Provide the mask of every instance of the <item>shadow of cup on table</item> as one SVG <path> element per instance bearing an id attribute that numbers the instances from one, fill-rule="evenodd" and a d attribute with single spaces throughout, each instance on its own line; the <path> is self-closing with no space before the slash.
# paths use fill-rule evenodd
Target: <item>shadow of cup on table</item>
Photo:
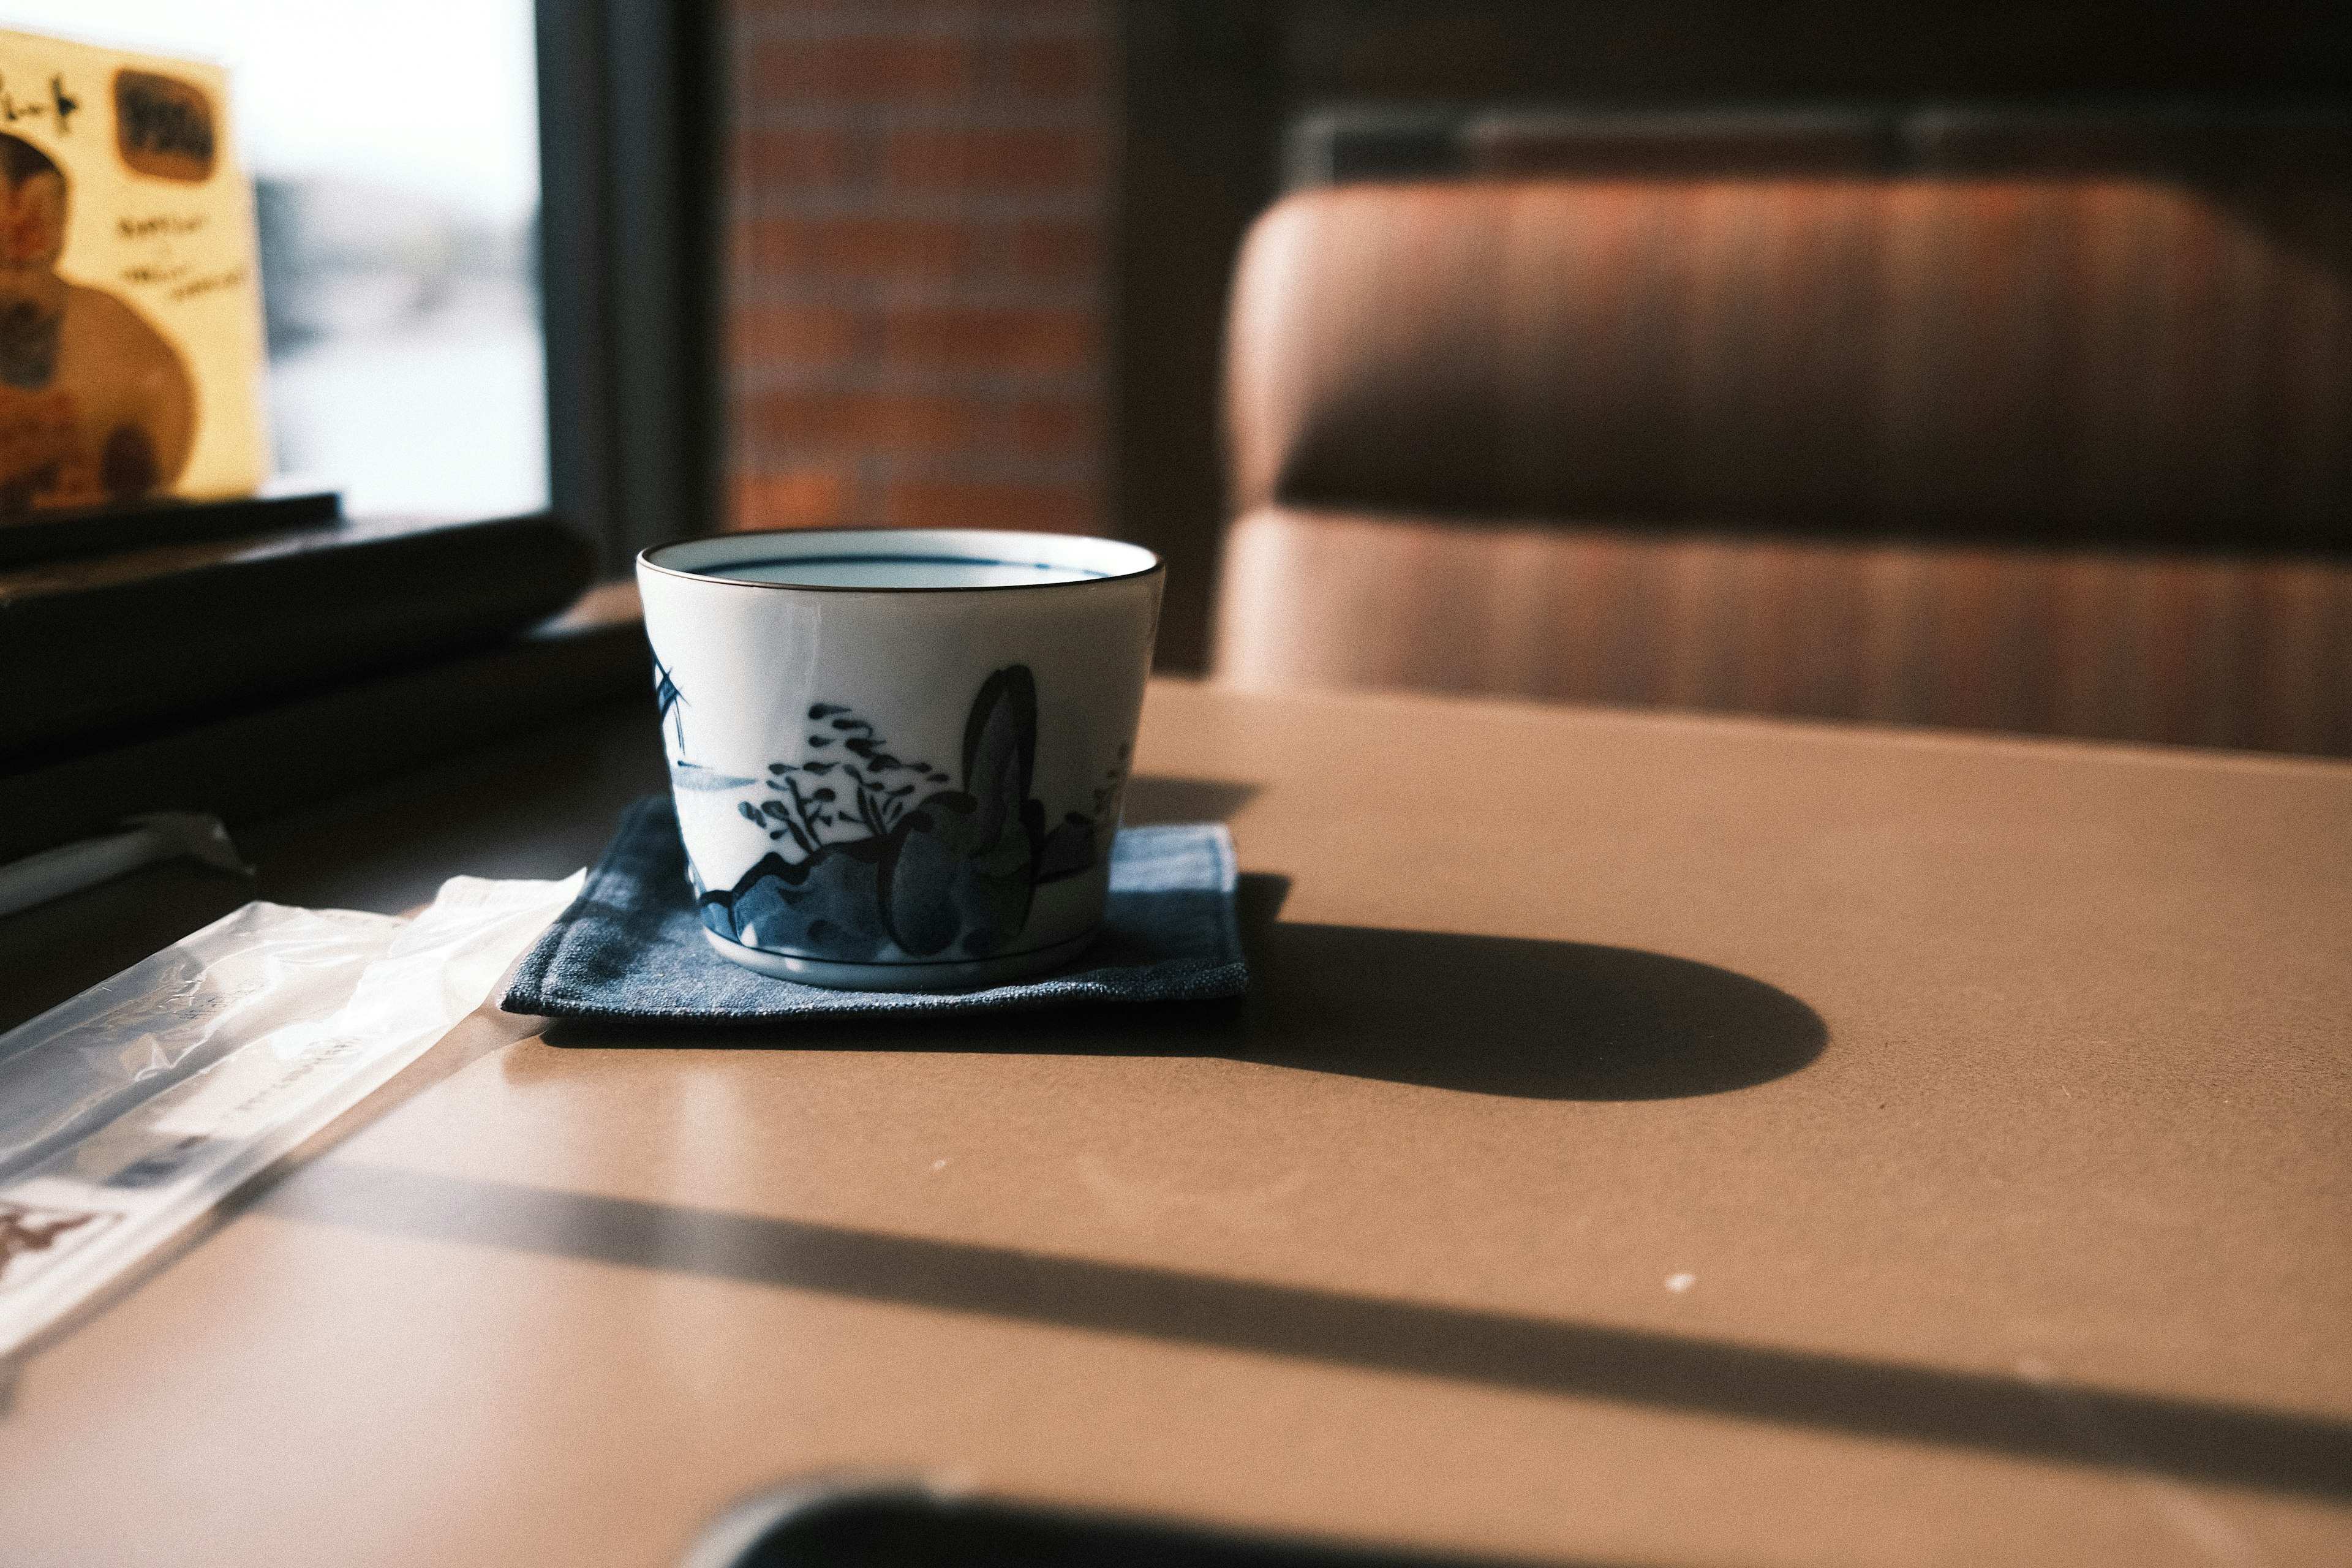
<path id="1" fill-rule="evenodd" d="M 1813 1061 L 1826 1046 L 1826 1026 L 1807 1005 L 1767 984 L 1716 966 L 1647 952 L 1583 943 L 1279 921 L 1287 879 L 1255 874 L 1242 878 L 1241 910 L 1253 986 L 1242 1005 L 1244 1048 L 1220 1052 L 1247 1060 L 1471 1092 L 1538 1099 L 1629 1100 L 1699 1096 L 1746 1088 L 1792 1073 Z"/>
<path id="2" fill-rule="evenodd" d="M 1622 1101 L 1697 1096 L 1748 1088 L 1799 1070 L 1822 1054 L 1828 1031 L 1810 1006 L 1769 984 L 1717 967 L 1657 953 L 1572 942 L 1286 922 L 1277 920 L 1289 879 L 1244 873 L 1237 902 L 1252 980 L 1246 995 L 1222 1001 L 1090 1005 L 962 1016 L 811 1017 L 793 1021 L 788 1037 L 767 1026 L 554 1023 L 542 1038 L 560 1047 L 686 1047 L 1209 1057 L 1466 1092 L 1538 1099 Z"/>

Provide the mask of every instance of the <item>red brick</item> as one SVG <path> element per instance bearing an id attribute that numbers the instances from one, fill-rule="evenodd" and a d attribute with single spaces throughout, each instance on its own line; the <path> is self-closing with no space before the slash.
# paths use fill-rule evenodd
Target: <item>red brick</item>
<path id="1" fill-rule="evenodd" d="M 907 128 L 892 132 L 886 152 L 886 178 L 905 189 L 944 190 L 1096 191 L 1105 179 L 1105 138 L 1097 127 L 1077 126 L 1020 128 Z"/>
<path id="2" fill-rule="evenodd" d="M 1110 47 L 1107 38 L 1099 37 L 1023 39 L 1017 46 L 1013 61 L 1013 79 L 1018 93 L 1026 98 L 1059 98 L 1097 94 L 1103 89 L 1108 72 Z"/>
<path id="3" fill-rule="evenodd" d="M 890 363 L 933 368 L 1055 372 L 1092 369 L 1099 361 L 1099 331 L 1094 311 L 1076 309 L 1052 310 L 929 309 L 909 307 L 891 310 L 883 321 L 883 360 Z"/>
<path id="4" fill-rule="evenodd" d="M 887 525 L 909 527 L 968 527 L 1074 532 L 1090 532 L 1100 526 L 1100 498 L 1096 486 L 1082 484 L 1028 484 L 983 481 L 908 479 L 891 483 L 884 497 L 883 518 Z"/>
<path id="5" fill-rule="evenodd" d="M 972 225 L 950 219 L 911 219 L 877 217 L 832 219 L 824 226 L 820 254 L 824 269 L 840 277 L 909 276 L 941 277 L 972 269 L 987 237 Z"/>
<path id="6" fill-rule="evenodd" d="M 768 217 L 743 224 L 739 262 L 756 275 L 824 279 L 944 278 L 971 269 L 987 236 L 975 226 L 949 219 L 917 219 L 846 216 L 829 217 Z"/>
<path id="7" fill-rule="evenodd" d="M 978 447 L 985 433 L 986 409 L 981 403 L 950 396 L 855 391 L 791 391 L 762 394 L 750 400 L 750 426 L 766 444 L 778 448 L 817 447 L 838 450 L 907 453 L 934 453 Z"/>
<path id="8" fill-rule="evenodd" d="M 995 20 L 1012 12 L 1034 20 L 1057 18 L 1095 23 L 1099 28 L 1108 28 L 1110 9 L 1105 0 L 892 0 L 892 8 L 903 15 L 921 15 L 932 17 L 971 16 Z"/>
<path id="9" fill-rule="evenodd" d="M 734 488 L 734 510 L 728 525 L 730 531 L 841 526 L 852 521 L 856 500 L 857 481 L 847 468 L 836 465 L 797 468 L 778 472 L 748 472 L 738 474 Z"/>
<path id="10" fill-rule="evenodd" d="M 1015 15 L 1033 21 L 1060 21 L 1080 25 L 1076 30 L 1106 30 L 1111 18 L 1108 0 L 734 0 L 732 10 L 739 24 L 766 17 L 782 18 L 789 24 L 803 24 L 813 16 L 844 18 L 871 30 L 923 27 L 936 29 L 953 23 L 985 23 Z"/>
<path id="11" fill-rule="evenodd" d="M 1024 454 L 1067 455 L 1097 451 L 1101 439 L 1101 412 L 1097 399 L 1092 396 L 1028 397 L 1013 404 L 1009 412 L 1009 435 L 1012 447 Z"/>
<path id="12" fill-rule="evenodd" d="M 814 244 L 808 224 L 792 219 L 766 218 L 736 221 L 730 227 L 732 263 L 739 279 L 785 272 L 803 265 Z"/>
<path id="13" fill-rule="evenodd" d="M 861 357 L 871 322 L 867 314 L 854 310 L 755 304 L 740 305 L 731 313 L 733 368 L 739 373 L 748 369 L 782 366 L 837 368 Z"/>
<path id="14" fill-rule="evenodd" d="M 752 44 L 743 63 L 742 91 L 746 108 L 773 98 L 800 102 L 897 103 L 932 102 L 969 96 L 979 84 L 980 47 L 977 37 L 929 33 L 766 39 Z"/>
<path id="15" fill-rule="evenodd" d="M 749 193 L 843 188 L 870 180 L 879 164 L 880 139 L 877 133 L 850 128 L 812 128 L 786 130 L 747 130 L 739 134 L 736 144 L 738 187 Z"/>
<path id="16" fill-rule="evenodd" d="M 1011 238 L 1011 264 L 1014 274 L 1026 279 L 1060 281 L 1100 279 L 1104 264 L 1101 225 L 1090 220 L 1060 221 L 1038 220 L 1017 225 Z"/>
<path id="17" fill-rule="evenodd" d="M 949 479 L 973 460 L 1037 462 L 1041 472 L 1068 472 L 1100 449 L 1102 414 L 1093 395 L 960 396 L 899 390 L 944 375 L 1015 374 L 1063 388 L 1085 382 L 1102 361 L 1101 315 L 1089 301 L 1104 279 L 1105 234 L 1097 219 L 955 216 L 966 197 L 1078 199 L 1100 199 L 1108 175 L 1110 120 L 1059 124 L 1106 99 L 1113 61 L 1110 0 L 730 0 L 745 41 L 735 76 L 746 123 L 734 144 L 734 195 L 750 213 L 730 234 L 731 265 L 744 300 L 729 317 L 736 384 L 772 388 L 738 394 L 741 447 L 733 489 L 739 526 L 954 522 L 1078 529 L 1099 527 L 1104 501 L 1097 485 Z M 1030 305 L 960 306 L 962 285 L 1018 286 Z M 902 293 L 929 302 L 919 309 L 860 302 Z M 802 370 L 826 391 L 773 384 Z"/>

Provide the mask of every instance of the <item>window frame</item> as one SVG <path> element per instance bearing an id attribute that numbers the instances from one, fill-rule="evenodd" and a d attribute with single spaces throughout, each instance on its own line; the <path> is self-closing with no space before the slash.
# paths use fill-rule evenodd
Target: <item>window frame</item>
<path id="1" fill-rule="evenodd" d="M 729 66 L 724 13 L 713 0 L 537 0 L 541 191 L 538 252 L 545 339 L 550 507 L 594 542 L 604 577 L 627 574 L 636 552 L 667 540 L 714 531 L 722 524 L 725 403 L 719 328 L 722 312 Z"/>

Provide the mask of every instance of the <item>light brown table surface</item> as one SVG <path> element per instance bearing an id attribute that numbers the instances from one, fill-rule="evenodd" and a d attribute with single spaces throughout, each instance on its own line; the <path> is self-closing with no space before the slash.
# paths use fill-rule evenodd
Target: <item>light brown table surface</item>
<path id="1" fill-rule="evenodd" d="M 1247 873 L 1256 984 L 1247 1003 L 916 1026 L 801 1026 L 734 1036 L 501 1037 L 476 1022 L 202 1243 L 19 1368 L 0 1422 L 0 1556 L 9 1564 L 665 1564 L 729 1499 L 811 1471 L 947 1474 L 1006 1496 L 1479 1553 L 1613 1564 L 2343 1563 L 2352 1549 L 2352 766 L 2286 760 L 1402 699 L 1244 697 L 1163 682 L 1149 702 L 1131 818 L 1227 817 Z M 267 897 L 399 909 L 450 873 L 559 874 L 592 856 L 621 800 L 660 781 L 649 717 L 631 710 L 534 737 L 252 835 Z M 0 999 L 11 1022 L 235 903 L 244 889 L 167 868 L 0 926 Z"/>

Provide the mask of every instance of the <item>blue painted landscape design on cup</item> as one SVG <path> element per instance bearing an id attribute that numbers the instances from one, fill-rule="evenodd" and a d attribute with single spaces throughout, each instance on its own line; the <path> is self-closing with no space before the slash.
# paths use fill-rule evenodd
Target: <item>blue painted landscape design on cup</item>
<path id="1" fill-rule="evenodd" d="M 1126 754 L 1093 793 L 1090 813 L 1069 812 L 1049 829 L 1045 805 L 1030 794 L 1036 746 L 1037 697 L 1032 670 L 1017 663 L 989 674 L 971 703 L 962 742 L 960 782 L 929 761 L 898 757 L 873 723 L 845 703 L 817 702 L 806 710 L 810 728 L 799 760 L 770 763 L 761 797 L 737 803 L 739 812 L 779 844 L 729 889 L 701 892 L 700 916 L 713 932 L 748 946 L 840 961 L 888 962 L 893 952 L 919 959 L 979 958 L 1003 952 L 1020 938 L 1036 887 L 1090 870 L 1102 856 L 1100 836 L 1116 826 Z"/>

